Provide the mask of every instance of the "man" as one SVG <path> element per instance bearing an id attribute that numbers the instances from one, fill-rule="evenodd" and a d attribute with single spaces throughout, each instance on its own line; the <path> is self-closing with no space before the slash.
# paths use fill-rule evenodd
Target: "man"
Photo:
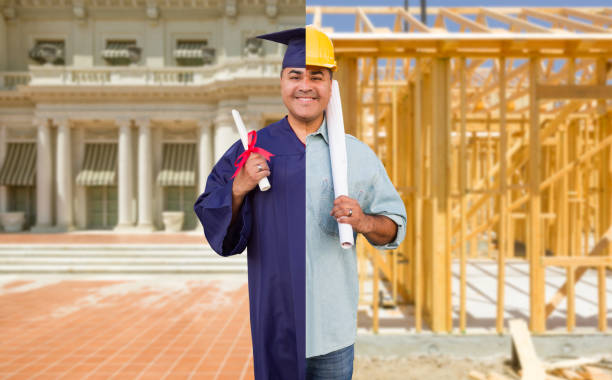
<path id="1" fill-rule="evenodd" d="M 287 117 L 260 130 L 257 135 L 257 145 L 275 155 L 268 162 L 259 154 L 252 154 L 233 180 L 234 161 L 244 150 L 238 140 L 221 158 L 208 178 L 205 191 L 197 200 L 194 208 L 203 225 L 207 239 L 214 250 L 224 256 L 241 253 L 248 245 L 248 268 L 250 312 L 255 374 L 256 380 L 301 380 L 306 378 L 306 357 L 309 353 L 324 356 L 309 359 L 309 367 L 318 366 L 325 372 L 329 367 L 329 347 L 354 341 L 354 326 L 343 326 L 351 312 L 356 315 L 356 301 L 353 308 L 353 294 L 358 291 L 354 250 L 339 252 L 336 220 L 331 215 L 353 225 L 356 232 L 362 232 L 373 242 L 384 243 L 393 239 L 396 244 L 403 236 L 403 221 L 400 229 L 388 217 L 364 215 L 364 211 L 371 211 L 375 214 L 391 213 L 396 204 L 388 199 L 388 179 L 381 164 L 364 145 L 350 138 L 347 144 L 349 158 L 360 161 L 375 159 L 379 166 L 353 178 L 354 164 L 349 164 L 350 189 L 359 189 L 357 200 L 346 197 L 339 198 L 335 208 L 332 203 L 328 148 L 319 141 L 326 138 L 324 112 L 331 94 L 331 72 L 321 66 L 307 67 L 305 27 L 259 37 L 288 45 L 283 62 L 281 76 L 281 93 L 283 101 L 289 112 Z M 327 298 L 318 285 L 310 284 L 306 292 L 307 273 L 309 282 L 327 274 L 346 280 L 346 286 L 339 286 L 328 279 L 322 280 L 332 285 Z M 338 321 L 323 320 L 337 317 L 319 309 L 330 302 L 343 306 Z M 260 192 L 256 185 L 262 177 L 269 177 L 271 190 Z M 323 372 L 310 369 L 309 378 L 325 378 Z M 320 263 L 331 264 L 329 273 L 320 267 Z M 358 204 L 359 196 L 367 207 L 362 209 Z M 308 331 L 310 342 L 306 341 L 306 320 L 308 320 Z M 305 241 L 307 236 L 309 240 L 321 238 L 320 242 Z M 329 57 L 313 62 L 319 65 Z M 366 158 L 357 156 L 367 152 Z M 306 297 L 310 310 L 306 311 Z M 329 251 L 311 252 L 318 249 Z"/>
<path id="2" fill-rule="evenodd" d="M 355 246 L 348 250 L 340 247 L 337 222 L 351 224 L 354 234 L 362 233 L 372 245 L 380 249 L 396 249 L 405 236 L 406 212 L 402 201 L 389 179 L 382 163 L 368 146 L 350 135 L 346 135 L 349 196 L 334 197 L 326 121 L 323 114 L 331 95 L 332 73 L 336 68 L 332 43 L 324 33 L 311 27 L 307 27 L 306 40 L 306 72 L 301 94 L 313 98 L 311 122 L 307 123 L 306 162 L 306 331 L 307 380 L 348 380 L 352 378 L 357 311 L 359 292 Z"/>

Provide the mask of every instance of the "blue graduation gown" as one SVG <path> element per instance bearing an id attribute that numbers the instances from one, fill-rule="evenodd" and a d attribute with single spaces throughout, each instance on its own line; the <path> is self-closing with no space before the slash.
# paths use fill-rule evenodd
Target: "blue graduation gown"
<path id="1" fill-rule="evenodd" d="M 235 222 L 230 229 L 234 161 L 244 150 L 239 140 L 233 145 L 216 164 L 207 180 L 205 191 L 196 201 L 194 209 L 203 226 L 206 238 L 213 249 L 222 257 L 242 253 L 247 246 L 249 301 L 255 380 L 303 380 L 305 376 L 305 147 L 294 133 L 286 117 L 258 131 L 256 145 L 274 154 L 268 163 L 271 173 L 268 178 L 272 188 L 264 193 L 257 187 L 246 196 Z"/>

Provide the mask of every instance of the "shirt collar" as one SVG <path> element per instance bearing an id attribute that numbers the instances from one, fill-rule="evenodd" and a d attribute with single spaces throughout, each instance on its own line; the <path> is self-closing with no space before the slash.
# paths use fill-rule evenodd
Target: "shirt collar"
<path id="1" fill-rule="evenodd" d="M 328 140 L 328 136 L 326 120 L 325 114 L 323 120 L 317 131 L 311 134 L 311 135 L 315 135 L 320 134 L 323 138 L 327 144 L 329 144 Z"/>

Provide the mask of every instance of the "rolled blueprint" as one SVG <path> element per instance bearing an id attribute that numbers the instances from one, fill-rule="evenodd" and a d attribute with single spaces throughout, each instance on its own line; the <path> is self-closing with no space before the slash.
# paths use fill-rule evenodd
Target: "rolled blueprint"
<path id="1" fill-rule="evenodd" d="M 347 154 L 346 150 L 345 133 L 343 119 L 342 108 L 338 84 L 336 80 L 333 80 L 331 97 L 326 110 L 327 125 L 332 174 L 334 193 L 336 198 L 342 195 L 348 196 Z M 351 224 L 342 223 L 338 223 L 340 244 L 342 248 L 347 249 L 351 248 L 354 244 L 353 230 Z"/>
<path id="2" fill-rule="evenodd" d="M 243 147 L 245 151 L 248 149 L 248 137 L 245 126 L 239 113 L 239 112 L 233 108 L 232 113 L 236 126 L 238 130 Z M 271 187 L 267 177 L 263 177 L 259 182 L 259 187 L 261 191 L 268 191 Z"/>

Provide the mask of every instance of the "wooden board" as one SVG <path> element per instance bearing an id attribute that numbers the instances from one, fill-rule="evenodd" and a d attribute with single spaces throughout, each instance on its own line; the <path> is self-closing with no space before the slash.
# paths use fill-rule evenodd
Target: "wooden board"
<path id="1" fill-rule="evenodd" d="M 509 326 L 512 342 L 512 363 L 518 363 L 522 371 L 521 380 L 540 380 L 545 378 L 545 373 L 544 368 L 537 355 L 526 323 L 522 320 L 517 319 L 509 321 Z"/>

